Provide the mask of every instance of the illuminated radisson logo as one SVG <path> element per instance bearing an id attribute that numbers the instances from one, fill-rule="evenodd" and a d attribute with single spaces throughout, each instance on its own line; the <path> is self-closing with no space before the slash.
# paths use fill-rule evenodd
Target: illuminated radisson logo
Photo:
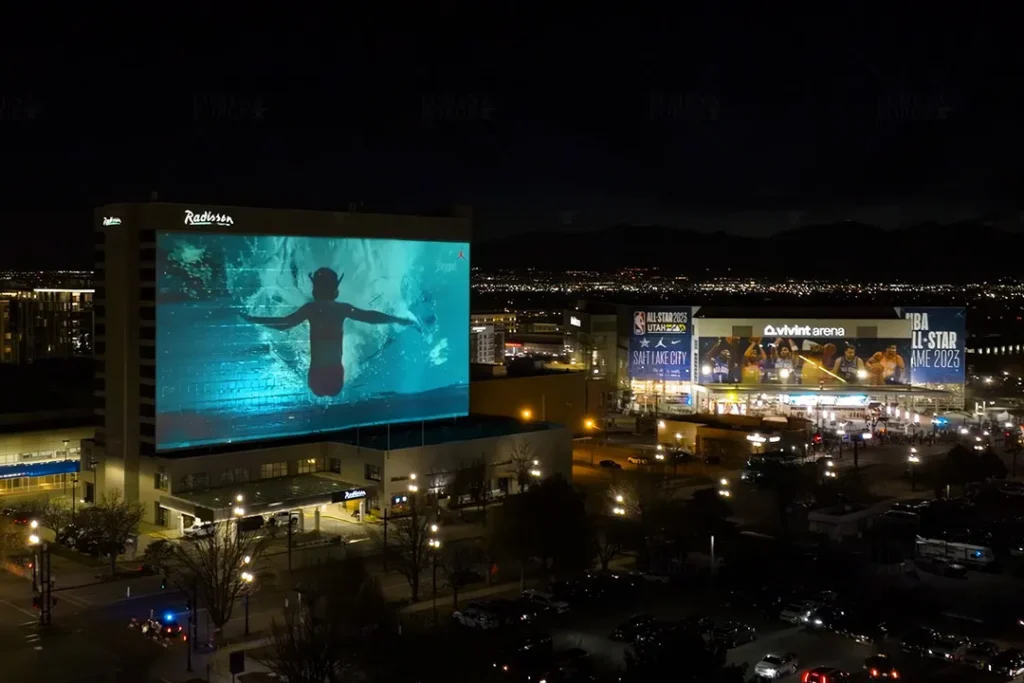
<path id="1" fill-rule="evenodd" d="M 104 217 L 102 222 L 103 226 L 114 226 L 121 225 L 122 221 L 119 217 Z"/>
<path id="2" fill-rule="evenodd" d="M 233 219 L 230 215 L 220 214 L 208 211 L 204 211 L 200 214 L 186 209 L 184 219 L 184 224 L 188 226 L 209 226 L 213 225 L 220 226 L 229 226 L 233 225 Z"/>
<path id="3" fill-rule="evenodd" d="M 841 327 L 815 327 L 808 325 L 790 325 L 774 326 L 769 324 L 764 327 L 763 336 L 769 337 L 773 336 L 782 337 L 805 337 L 809 336 L 826 337 L 843 337 L 846 333 L 845 328 Z"/>

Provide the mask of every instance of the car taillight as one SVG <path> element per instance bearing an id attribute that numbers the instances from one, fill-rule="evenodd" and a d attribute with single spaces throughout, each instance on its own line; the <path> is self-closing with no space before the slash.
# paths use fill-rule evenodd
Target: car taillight
<path id="1" fill-rule="evenodd" d="M 878 670 L 873 668 L 870 671 L 870 675 L 873 677 L 877 677 L 879 674 Z"/>
<path id="2" fill-rule="evenodd" d="M 801 683 L 808 683 L 809 678 L 810 674 L 809 672 L 805 672 L 802 677 L 801 681 L 803 682 Z"/>
<path id="3" fill-rule="evenodd" d="M 891 673 L 891 678 L 895 679 L 899 679 L 899 675 L 898 671 L 894 670 Z"/>

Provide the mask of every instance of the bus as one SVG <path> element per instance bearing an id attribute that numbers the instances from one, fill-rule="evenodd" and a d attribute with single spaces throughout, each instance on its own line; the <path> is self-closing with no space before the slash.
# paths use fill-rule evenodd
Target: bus
<path id="1" fill-rule="evenodd" d="M 917 536 L 915 542 L 915 553 L 917 557 L 928 559 L 943 559 L 980 569 L 988 569 L 993 567 L 996 561 L 992 549 L 986 546 Z"/>

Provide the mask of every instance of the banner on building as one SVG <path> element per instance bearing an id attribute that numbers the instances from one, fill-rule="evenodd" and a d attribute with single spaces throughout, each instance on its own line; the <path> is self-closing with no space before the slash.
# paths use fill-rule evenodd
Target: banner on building
<path id="1" fill-rule="evenodd" d="M 911 322 L 912 335 L 911 364 L 911 383 L 917 385 L 963 384 L 965 380 L 966 311 L 962 308 L 948 307 L 903 307 L 901 311 L 904 317 Z"/>
<path id="2" fill-rule="evenodd" d="M 691 377 L 691 306 L 681 307 L 651 307 L 633 309 L 632 332 L 629 343 L 630 365 L 630 379 L 645 381 L 689 381 Z"/>

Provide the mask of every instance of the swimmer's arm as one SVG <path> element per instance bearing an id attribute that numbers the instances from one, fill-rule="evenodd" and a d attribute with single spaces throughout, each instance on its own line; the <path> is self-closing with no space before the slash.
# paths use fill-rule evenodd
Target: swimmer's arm
<path id="1" fill-rule="evenodd" d="M 275 330 L 284 331 L 290 329 L 307 320 L 308 316 L 308 304 L 301 307 L 293 313 L 283 317 L 272 317 L 252 316 L 245 314 L 241 314 L 244 319 L 249 322 L 265 326 Z"/>
<path id="2" fill-rule="evenodd" d="M 369 311 L 350 306 L 345 316 L 357 321 L 370 324 L 389 324 L 412 325 L 416 324 L 415 320 L 393 316 L 376 311 Z"/>

